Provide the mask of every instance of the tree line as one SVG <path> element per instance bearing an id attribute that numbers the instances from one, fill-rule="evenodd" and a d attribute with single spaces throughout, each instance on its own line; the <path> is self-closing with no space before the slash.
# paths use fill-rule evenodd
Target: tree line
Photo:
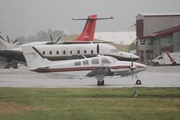
<path id="1" fill-rule="evenodd" d="M 28 42 L 35 41 L 50 41 L 51 40 L 50 35 L 51 35 L 53 40 L 56 40 L 60 37 L 65 37 L 68 35 L 66 34 L 65 34 L 63 30 L 54 30 L 54 31 L 50 29 L 47 29 L 47 31 L 41 30 L 36 33 L 36 35 L 31 35 L 27 37 L 22 36 L 18 36 L 17 38 L 19 42 L 28 41 Z"/>

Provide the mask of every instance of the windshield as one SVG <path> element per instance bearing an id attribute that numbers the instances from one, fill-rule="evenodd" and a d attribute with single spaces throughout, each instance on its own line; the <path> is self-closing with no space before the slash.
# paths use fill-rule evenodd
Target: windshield
<path id="1" fill-rule="evenodd" d="M 119 50 L 117 49 L 115 49 L 115 52 L 119 52 Z"/>
<path id="2" fill-rule="evenodd" d="M 108 57 L 112 60 L 111 61 L 115 62 L 119 61 L 115 58 L 110 56 Z"/>

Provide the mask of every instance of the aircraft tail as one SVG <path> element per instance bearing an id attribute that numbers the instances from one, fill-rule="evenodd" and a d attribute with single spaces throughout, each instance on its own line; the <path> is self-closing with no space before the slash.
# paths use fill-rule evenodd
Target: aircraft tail
<path id="1" fill-rule="evenodd" d="M 21 46 L 22 48 L 24 57 L 25 57 L 27 63 L 30 70 L 40 69 L 42 68 L 46 68 L 49 66 L 46 66 L 52 62 L 50 61 L 43 57 L 43 56 L 36 48 L 29 45 L 23 45 Z"/>
<path id="2" fill-rule="evenodd" d="M 94 35 L 96 24 L 96 20 L 112 19 L 113 19 L 113 17 L 107 18 L 97 18 L 97 14 L 93 14 L 91 15 L 87 18 L 83 19 L 71 19 L 74 20 L 87 20 L 83 30 L 79 37 L 73 41 L 93 41 L 94 39 Z"/>

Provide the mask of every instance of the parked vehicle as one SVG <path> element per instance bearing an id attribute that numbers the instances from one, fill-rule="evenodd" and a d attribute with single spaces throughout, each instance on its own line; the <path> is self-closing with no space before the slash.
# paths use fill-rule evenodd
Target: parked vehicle
<path id="1" fill-rule="evenodd" d="M 155 66 L 162 65 L 173 65 L 180 64 L 180 52 L 175 52 L 177 53 L 162 53 L 162 55 L 161 55 L 156 58 L 152 60 L 152 64 Z"/>

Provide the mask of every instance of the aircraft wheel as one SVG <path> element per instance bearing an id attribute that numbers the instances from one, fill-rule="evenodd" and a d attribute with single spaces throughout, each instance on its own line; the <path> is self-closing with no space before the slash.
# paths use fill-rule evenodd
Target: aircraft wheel
<path id="1" fill-rule="evenodd" d="M 173 62 L 172 65 L 176 65 L 176 62 Z"/>
<path id="2" fill-rule="evenodd" d="M 18 65 L 16 64 L 14 64 L 13 68 L 16 69 L 18 68 Z"/>
<path id="3" fill-rule="evenodd" d="M 155 66 L 159 66 L 159 63 L 157 62 L 156 61 Z"/>
<path id="4" fill-rule="evenodd" d="M 99 86 L 104 85 L 104 80 L 102 81 L 97 81 L 97 85 Z"/>
<path id="5" fill-rule="evenodd" d="M 137 80 L 136 83 L 136 85 L 138 85 L 142 84 L 140 80 Z"/>

